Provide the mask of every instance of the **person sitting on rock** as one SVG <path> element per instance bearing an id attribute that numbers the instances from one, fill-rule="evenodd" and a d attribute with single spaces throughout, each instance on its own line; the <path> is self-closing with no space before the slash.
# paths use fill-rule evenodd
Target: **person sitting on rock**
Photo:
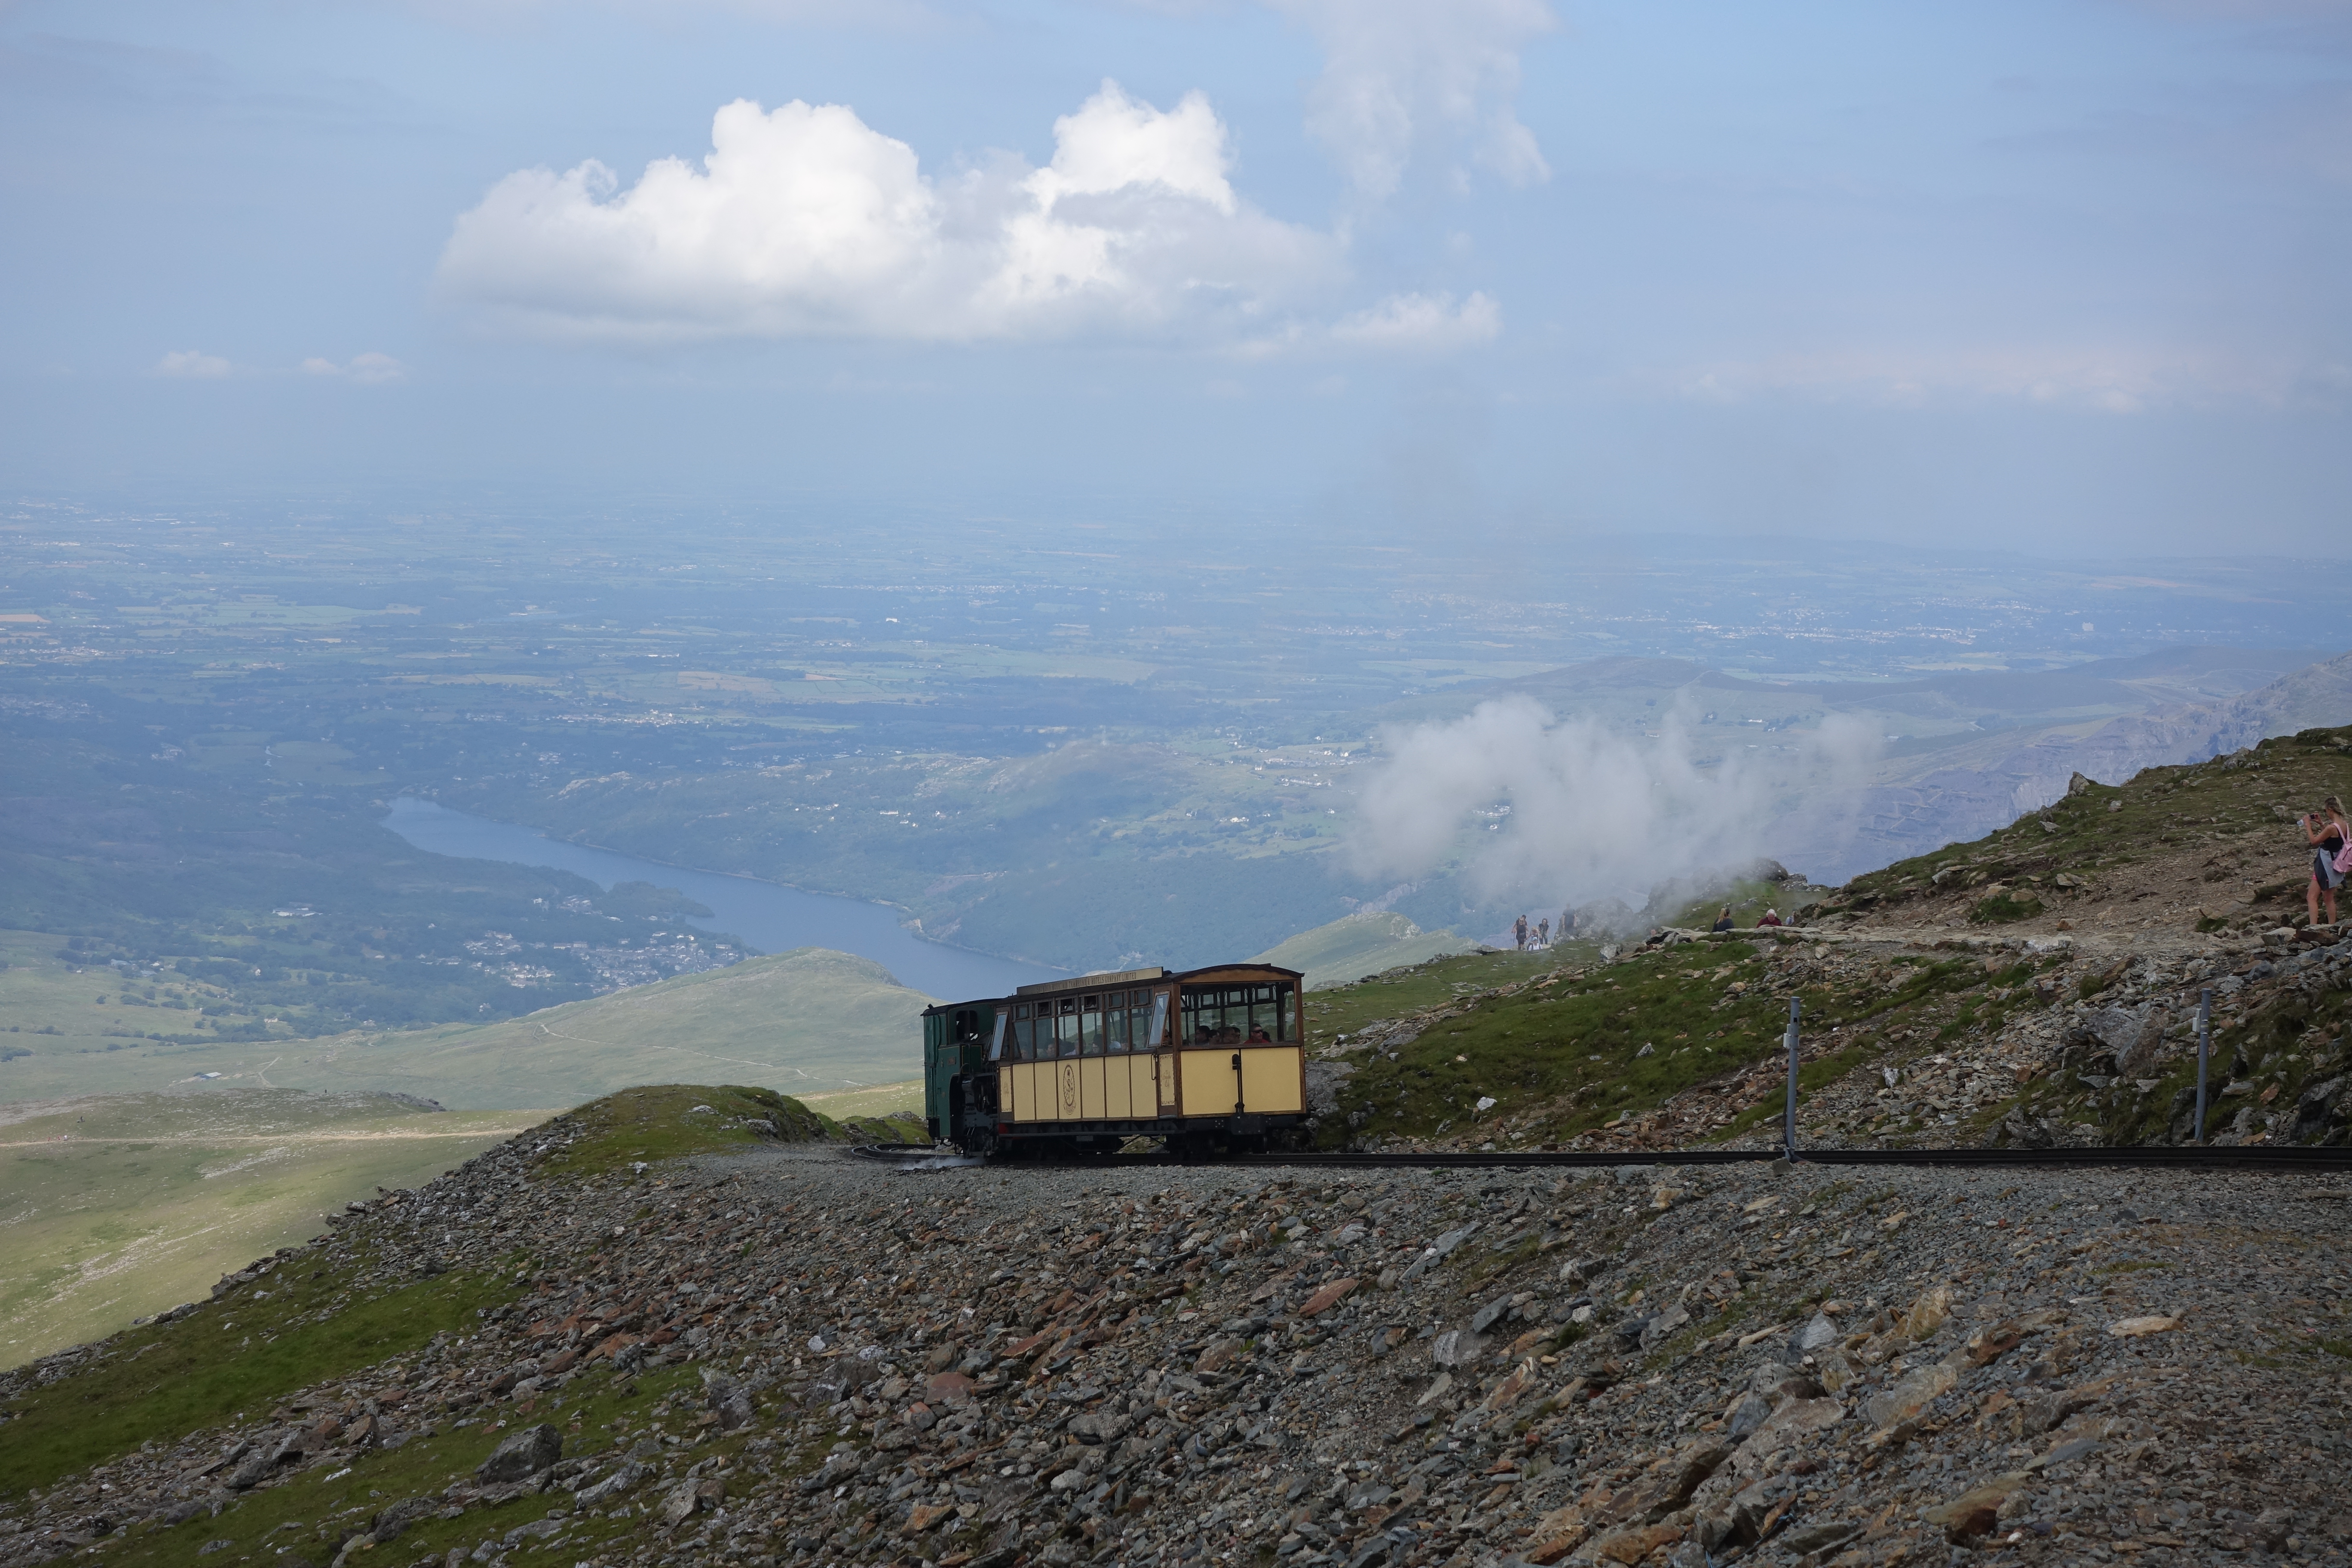
<path id="1" fill-rule="evenodd" d="M 1769 907 L 1757 922 L 1759 929 L 1780 927 L 1783 923 L 1775 908 Z"/>
<path id="2" fill-rule="evenodd" d="M 1715 932 L 1727 932 L 1735 929 L 1731 906 L 1727 905 L 1723 907 L 1712 929 Z"/>

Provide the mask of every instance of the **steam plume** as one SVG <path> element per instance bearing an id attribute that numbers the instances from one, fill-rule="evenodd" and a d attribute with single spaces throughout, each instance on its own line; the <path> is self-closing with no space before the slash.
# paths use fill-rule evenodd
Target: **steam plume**
<path id="1" fill-rule="evenodd" d="M 1629 733 L 1587 716 L 1558 720 L 1531 699 L 1514 697 L 1484 702 L 1465 719 L 1385 731 L 1381 738 L 1388 759 L 1363 795 L 1355 849 L 1360 869 L 1370 875 L 1423 876 L 1456 855 L 1468 889 L 1485 899 L 1549 908 L 1612 898 L 1638 907 L 1664 881 L 1725 879 L 1772 848 L 1777 828 L 1802 804 L 1847 796 L 1874 749 L 1867 722 L 1836 719 L 1778 749 L 1702 736 L 1685 712 L 1668 712 L 1654 737 Z"/>

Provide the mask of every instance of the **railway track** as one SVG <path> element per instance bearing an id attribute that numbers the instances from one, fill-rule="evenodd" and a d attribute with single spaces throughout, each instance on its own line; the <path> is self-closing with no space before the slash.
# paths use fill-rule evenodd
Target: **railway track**
<path id="1" fill-rule="evenodd" d="M 2123 1146 L 2041 1150 L 1967 1148 L 1895 1150 L 1824 1148 L 1799 1150 L 1796 1163 L 1826 1166 L 2010 1169 L 2145 1169 L 2352 1173 L 2352 1147 L 2273 1147 Z M 1785 1157 L 1774 1150 L 1703 1150 L 1624 1152 L 1496 1152 L 1417 1153 L 1319 1152 L 1189 1157 L 1158 1153 L 986 1163 L 1103 1169 L 1155 1166 L 1213 1166 L 1323 1169 L 1504 1169 L 1643 1166 L 1713 1166 L 1780 1162 Z M 856 1157 L 908 1167 L 983 1163 L 927 1144 L 858 1145 L 850 1152 Z"/>

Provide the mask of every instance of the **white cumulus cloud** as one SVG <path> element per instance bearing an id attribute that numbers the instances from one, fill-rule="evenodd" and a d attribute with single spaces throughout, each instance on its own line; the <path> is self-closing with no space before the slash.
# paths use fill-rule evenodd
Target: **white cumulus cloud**
<path id="1" fill-rule="evenodd" d="M 1268 0 L 1310 30 L 1325 51 L 1325 69 L 1310 94 L 1308 128 L 1338 161 L 1360 195 L 1377 202 L 1395 193 L 1420 148 L 1434 142 L 1516 185 L 1540 183 L 1550 174 L 1535 136 L 1516 116 L 1520 50 L 1557 24 L 1544 0 Z"/>
<path id="2" fill-rule="evenodd" d="M 440 288 L 510 326 L 563 338 L 652 343 L 741 336 L 837 335 L 945 341 L 1058 336 L 1080 332 L 1245 331 L 1286 311 L 1342 277 L 1342 248 L 1330 236 L 1269 217 L 1234 194 L 1226 128 L 1198 92 L 1164 112 L 1108 82 L 1055 127 L 1055 155 L 1040 170 L 1006 156 L 945 179 L 925 174 L 912 148 L 867 126 L 850 107 L 791 101 L 772 110 L 739 100 L 715 115 L 710 153 L 698 164 L 674 157 L 654 162 L 630 188 L 594 160 L 561 174 L 540 168 L 509 174 L 457 221 L 439 264 Z"/>
<path id="3" fill-rule="evenodd" d="M 153 368 L 153 374 L 165 377 L 191 379 L 217 379 L 228 376 L 235 368 L 227 359 L 192 349 L 164 353 Z"/>

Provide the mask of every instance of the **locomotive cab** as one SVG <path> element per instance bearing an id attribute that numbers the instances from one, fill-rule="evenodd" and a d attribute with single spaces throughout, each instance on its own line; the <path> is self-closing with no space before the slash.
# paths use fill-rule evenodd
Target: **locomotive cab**
<path id="1" fill-rule="evenodd" d="M 924 1074 L 926 1121 L 933 1142 L 954 1141 L 958 1121 L 975 1100 L 972 1075 L 986 1071 L 988 1047 L 996 1026 L 998 1003 L 992 999 L 934 1005 L 924 1012 Z"/>

